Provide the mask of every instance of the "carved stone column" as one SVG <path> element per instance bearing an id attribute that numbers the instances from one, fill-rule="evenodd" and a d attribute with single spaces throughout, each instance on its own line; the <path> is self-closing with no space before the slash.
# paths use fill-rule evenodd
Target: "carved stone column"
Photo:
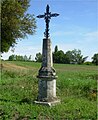
<path id="1" fill-rule="evenodd" d="M 53 67 L 52 51 L 51 48 L 51 40 L 49 39 L 43 39 L 43 44 L 42 59 L 42 65 L 39 71 L 38 76 L 37 76 L 39 80 L 38 85 L 38 90 L 39 88 L 38 94 L 38 98 L 36 102 L 36 103 L 49 105 L 50 106 L 55 104 L 59 102 L 61 102 L 57 99 L 56 94 L 56 80 L 57 78 L 55 69 Z"/>

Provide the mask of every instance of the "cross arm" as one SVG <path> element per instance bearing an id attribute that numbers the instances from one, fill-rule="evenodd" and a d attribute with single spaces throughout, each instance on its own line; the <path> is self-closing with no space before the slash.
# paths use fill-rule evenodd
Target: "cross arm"
<path id="1" fill-rule="evenodd" d="M 60 15 L 56 13 L 55 13 L 54 14 L 50 14 L 50 17 L 56 17 Z"/>
<path id="2" fill-rule="evenodd" d="M 46 16 L 44 15 L 38 15 L 37 18 L 44 18 Z"/>

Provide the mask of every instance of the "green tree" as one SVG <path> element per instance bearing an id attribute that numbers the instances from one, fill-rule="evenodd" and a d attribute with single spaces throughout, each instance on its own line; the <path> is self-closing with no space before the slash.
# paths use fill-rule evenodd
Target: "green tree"
<path id="1" fill-rule="evenodd" d="M 67 58 L 68 62 L 68 63 L 77 64 L 81 64 L 85 62 L 88 56 L 84 57 L 83 56 L 82 54 L 81 56 L 81 50 L 79 50 L 75 49 L 71 51 L 67 51 L 66 53 L 65 62 Z"/>
<path id="2" fill-rule="evenodd" d="M 58 48 L 57 44 L 54 49 L 53 56 L 53 62 L 56 63 L 58 61 L 56 61 L 58 49 Z"/>
<path id="3" fill-rule="evenodd" d="M 64 52 L 61 50 L 57 51 L 55 54 L 54 52 L 54 57 L 53 58 L 55 63 L 64 63 Z"/>
<path id="4" fill-rule="evenodd" d="M 24 60 L 23 56 L 19 55 L 15 55 L 16 61 L 23 61 Z"/>
<path id="5" fill-rule="evenodd" d="M 71 51 L 67 51 L 65 55 L 64 62 L 64 63 L 69 64 L 70 64 L 73 58 L 72 53 Z"/>
<path id="6" fill-rule="evenodd" d="M 56 44 L 54 52 L 55 53 L 59 52 L 58 51 L 58 46 Z"/>
<path id="7" fill-rule="evenodd" d="M 24 61 L 28 61 L 28 58 L 25 54 L 23 58 Z"/>
<path id="8" fill-rule="evenodd" d="M 14 55 L 10 55 L 8 59 L 9 61 L 13 61 L 16 60 L 16 56 Z"/>
<path id="9" fill-rule="evenodd" d="M 95 55 L 91 58 L 93 59 L 92 63 L 95 63 L 93 64 L 98 65 L 98 53 L 94 54 Z"/>
<path id="10" fill-rule="evenodd" d="M 30 35 L 34 34 L 36 27 L 36 22 L 34 16 L 35 15 L 31 15 L 25 12 L 27 11 L 27 10 L 30 5 L 29 4 L 29 0 L 2 0 L 1 3 L 1 32 L 2 30 L 1 39 L 1 52 L 4 53 L 2 52 L 6 52 L 8 51 L 10 47 L 14 47 L 17 42 L 18 39 L 24 38 L 28 35 L 26 34 L 32 34 Z"/>
<path id="11" fill-rule="evenodd" d="M 28 60 L 31 61 L 31 55 L 30 55 Z"/>
<path id="12" fill-rule="evenodd" d="M 83 63 L 85 59 L 84 59 L 82 54 L 81 56 L 81 50 L 77 50 L 75 49 L 71 51 L 72 53 L 72 63 L 78 64 L 82 64 Z"/>
<path id="13" fill-rule="evenodd" d="M 42 55 L 39 51 L 39 53 L 37 53 L 35 58 L 36 62 L 42 62 Z"/>
<path id="14" fill-rule="evenodd" d="M 20 55 L 13 55 L 9 56 L 9 59 L 7 60 L 14 61 L 28 61 L 29 60 L 27 56 L 25 54 L 24 56 Z"/>

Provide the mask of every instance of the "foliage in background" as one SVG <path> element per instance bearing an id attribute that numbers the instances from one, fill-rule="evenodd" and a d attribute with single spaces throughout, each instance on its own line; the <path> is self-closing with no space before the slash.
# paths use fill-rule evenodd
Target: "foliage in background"
<path id="1" fill-rule="evenodd" d="M 88 61 L 87 61 L 83 64 L 88 65 L 93 65 L 92 62 Z"/>
<path id="2" fill-rule="evenodd" d="M 39 51 L 39 53 L 37 53 L 35 58 L 36 62 L 42 62 L 42 55 Z"/>
<path id="3" fill-rule="evenodd" d="M 13 55 L 9 56 L 9 59 L 7 60 L 12 61 L 31 61 L 31 54 L 28 58 L 25 54 L 24 56 L 20 55 Z"/>
<path id="4" fill-rule="evenodd" d="M 31 14 L 26 13 L 27 10 L 30 5 L 29 4 L 29 0 L 2 0 L 1 3 L 1 32 L 2 30 L 1 39 L 1 50 L 2 54 L 4 52 L 8 52 L 8 51 L 10 47 L 15 47 L 13 46 L 17 43 L 17 39 L 25 38 L 27 35 L 28 34 L 32 34 L 30 35 L 34 34 L 36 28 L 36 24 L 35 20 L 34 15 L 29 15 Z"/>
<path id="5" fill-rule="evenodd" d="M 65 54 L 64 51 L 60 50 L 58 50 L 58 46 L 56 44 L 53 54 L 53 62 L 56 63 L 71 64 L 83 64 L 86 60 L 88 56 L 84 57 L 83 56 L 81 53 L 81 50 L 79 50 L 75 49 L 71 51 L 67 51 Z M 35 58 L 36 62 L 42 62 L 42 55 L 39 51 L 39 53 L 37 53 Z"/>
<path id="6" fill-rule="evenodd" d="M 91 58 L 93 59 L 92 63 L 95 63 L 93 64 L 98 65 L 98 53 L 94 54 L 95 55 Z"/>
<path id="7" fill-rule="evenodd" d="M 88 56 L 84 57 L 83 56 L 81 53 L 81 50 L 79 50 L 75 49 L 71 51 L 67 51 L 65 54 L 62 50 L 58 50 L 58 46 L 55 46 L 55 49 L 53 53 L 53 62 L 55 63 L 59 63 L 72 64 L 82 64 L 86 61 L 87 57 Z"/>
<path id="8" fill-rule="evenodd" d="M 79 64 L 92 65 L 92 63 L 96 65 L 98 65 L 98 54 L 94 54 L 93 58 L 92 56 L 93 61 L 92 62 L 86 61 L 87 57 L 83 57 L 83 55 L 81 55 L 81 50 L 77 50 L 75 49 L 71 51 L 67 51 L 65 54 L 62 50 L 58 50 L 58 47 L 56 46 L 54 51 L 53 54 L 53 62 L 56 63 L 71 64 Z M 25 54 L 24 56 L 20 55 L 10 55 L 8 59 L 10 61 L 32 61 L 31 58 L 31 54 L 28 58 Z M 39 53 L 36 53 L 35 61 L 38 62 L 42 62 L 42 55 L 39 51 Z"/>

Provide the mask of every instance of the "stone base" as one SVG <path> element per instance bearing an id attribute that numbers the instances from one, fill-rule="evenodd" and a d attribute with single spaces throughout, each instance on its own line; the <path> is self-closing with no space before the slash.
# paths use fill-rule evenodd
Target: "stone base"
<path id="1" fill-rule="evenodd" d="M 56 100 L 56 101 L 47 102 L 37 101 L 33 101 L 37 104 L 44 105 L 51 107 L 52 106 L 58 105 L 56 104 L 60 103 L 60 100 Z"/>

